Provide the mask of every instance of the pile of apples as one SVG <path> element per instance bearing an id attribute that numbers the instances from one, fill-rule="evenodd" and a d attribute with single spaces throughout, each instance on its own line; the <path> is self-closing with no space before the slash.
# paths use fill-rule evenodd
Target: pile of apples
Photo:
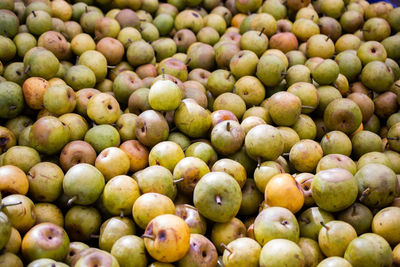
<path id="1" fill-rule="evenodd" d="M 0 0 L 0 267 L 119 267 L 215 266 L 364 267 L 400 266 L 400 9 L 385 2 L 370 4 L 364 0 L 172 0 L 165 1 L 150 0 Z"/>

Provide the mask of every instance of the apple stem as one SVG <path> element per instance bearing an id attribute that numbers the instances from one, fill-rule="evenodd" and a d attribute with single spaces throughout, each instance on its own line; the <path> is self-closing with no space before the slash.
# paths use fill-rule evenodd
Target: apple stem
<path id="1" fill-rule="evenodd" d="M 399 137 L 387 137 L 388 140 L 399 140 Z"/>
<path id="2" fill-rule="evenodd" d="M 140 19 L 140 21 L 144 22 L 148 21 L 145 19 Z"/>
<path id="3" fill-rule="evenodd" d="M 5 37 L 7 37 L 7 33 L 5 29 L 4 28 L 3 35 Z"/>
<path id="4" fill-rule="evenodd" d="M 78 196 L 73 196 L 72 198 L 68 200 L 67 205 L 68 206 L 72 206 L 72 204 L 76 201 L 77 197 Z"/>
<path id="5" fill-rule="evenodd" d="M 85 6 L 85 13 L 88 13 L 88 6 Z"/>
<path id="6" fill-rule="evenodd" d="M 289 156 L 289 152 L 285 152 L 281 154 L 283 155 L 281 156 Z"/>
<path id="7" fill-rule="evenodd" d="M 37 16 L 35 11 L 32 11 L 33 16 L 36 17 Z"/>
<path id="8" fill-rule="evenodd" d="M 259 34 L 260 37 L 264 32 L 265 31 L 265 27 L 263 27 Z"/>
<path id="9" fill-rule="evenodd" d="M 325 229 L 329 230 L 330 229 L 329 226 L 328 226 L 322 221 L 320 221 L 320 223 Z"/>
<path id="10" fill-rule="evenodd" d="M 165 70 L 166 69 L 162 68 L 162 79 L 165 80 Z"/>
<path id="11" fill-rule="evenodd" d="M 128 38 L 128 42 L 131 43 L 133 43 L 133 40 L 130 38 Z"/>
<path id="12" fill-rule="evenodd" d="M 322 126 L 321 128 L 326 134 L 326 130 L 325 126 Z"/>
<path id="13" fill-rule="evenodd" d="M 124 218 L 124 211 L 122 209 L 120 212 L 120 218 Z"/>
<path id="14" fill-rule="evenodd" d="M 314 15 L 312 15 L 311 20 L 315 19 L 314 18 Z"/>
<path id="15" fill-rule="evenodd" d="M 400 88 L 400 84 L 395 84 L 397 83 L 394 84 L 395 86 Z"/>
<path id="16" fill-rule="evenodd" d="M 191 59 L 192 58 L 188 58 L 185 64 L 186 65 L 188 65 L 190 63 Z"/>
<path id="17" fill-rule="evenodd" d="M 215 199 L 217 204 L 220 205 L 222 204 L 222 201 L 220 196 L 218 195 L 216 195 Z"/>
<path id="18" fill-rule="evenodd" d="M 230 129 L 230 122 L 228 121 L 226 127 L 226 129 L 229 133 Z"/>
<path id="19" fill-rule="evenodd" d="M 226 79 L 228 80 L 232 75 L 232 73 L 229 73 Z"/>
<path id="20" fill-rule="evenodd" d="M 301 108 L 308 109 L 314 109 L 314 107 L 312 106 L 302 105 Z"/>
<path id="21" fill-rule="evenodd" d="M 282 73 L 280 74 L 285 76 L 289 74 L 286 72 L 280 72 Z"/>
<path id="22" fill-rule="evenodd" d="M 327 42 L 330 38 L 330 35 L 328 35 L 325 41 Z"/>
<path id="23" fill-rule="evenodd" d="M 223 243 L 221 243 L 220 246 L 224 248 L 226 250 L 231 254 L 233 253 L 231 249 L 230 249 Z"/>
<path id="24" fill-rule="evenodd" d="M 116 76 L 119 74 L 117 73 L 112 69 L 109 71 L 114 74 Z"/>
<path id="25" fill-rule="evenodd" d="M 14 206 L 22 204 L 22 203 L 20 200 L 19 202 L 9 203 L 2 203 L 0 206 L 0 210 L 1 210 L 5 207 Z"/>
<path id="26" fill-rule="evenodd" d="M 260 168 L 261 162 L 261 158 L 259 155 L 257 158 L 257 168 Z"/>
<path id="27" fill-rule="evenodd" d="M 24 71 L 24 74 L 27 74 L 29 71 L 31 67 L 30 66 L 29 64 Z"/>
<path id="28" fill-rule="evenodd" d="M 330 139 L 330 135 L 328 134 L 330 133 L 326 134 L 326 137 L 329 141 Z"/>
<path id="29" fill-rule="evenodd" d="M 365 198 L 366 196 L 370 194 L 371 189 L 369 187 L 367 188 L 363 191 L 359 200 L 360 200 L 361 203 Z"/>
<path id="30" fill-rule="evenodd" d="M 100 238 L 100 235 L 92 234 L 88 236 L 92 239 L 96 239 Z"/>
<path id="31" fill-rule="evenodd" d="M 112 66 L 108 65 L 107 66 L 108 69 L 112 69 L 116 68 L 116 66 Z"/>
<path id="32" fill-rule="evenodd" d="M 153 235 L 148 234 L 144 234 L 140 237 L 144 238 L 148 238 L 154 240 L 155 238 L 155 236 Z"/>
<path id="33" fill-rule="evenodd" d="M 176 180 L 173 181 L 174 184 L 176 184 L 185 180 L 184 179 L 183 177 L 181 178 L 180 178 Z"/>

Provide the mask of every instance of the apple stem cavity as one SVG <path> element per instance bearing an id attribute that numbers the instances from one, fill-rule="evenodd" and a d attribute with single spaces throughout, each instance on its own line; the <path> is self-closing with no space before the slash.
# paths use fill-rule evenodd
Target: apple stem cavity
<path id="1" fill-rule="evenodd" d="M 122 209 L 120 212 L 120 218 L 124 218 L 124 211 Z"/>
<path id="2" fill-rule="evenodd" d="M 221 243 L 220 246 L 224 248 L 226 250 L 231 254 L 233 253 L 231 249 L 230 249 L 223 243 Z"/>
<path id="3" fill-rule="evenodd" d="M 326 225 L 323 221 L 320 221 L 320 224 L 327 230 L 331 229 L 330 228 L 330 227 Z"/>
<path id="4" fill-rule="evenodd" d="M 27 74 L 29 71 L 31 67 L 29 64 L 25 69 L 24 72 L 24 74 Z"/>
<path id="5" fill-rule="evenodd" d="M 144 234 L 140 237 L 144 238 L 148 238 L 154 240 L 155 238 L 155 236 L 153 235 L 148 234 Z"/>
<path id="6" fill-rule="evenodd" d="M 185 180 L 184 179 L 183 177 L 181 178 L 180 178 L 176 180 L 173 181 L 174 184 L 176 184 Z"/>
<path id="7" fill-rule="evenodd" d="M 215 199 L 216 203 L 220 206 L 222 205 L 222 201 L 220 196 L 218 195 L 216 195 Z"/>
<path id="8" fill-rule="evenodd" d="M 265 27 L 263 27 L 259 34 L 260 37 L 264 32 L 265 31 Z"/>
<path id="9" fill-rule="evenodd" d="M 0 210 L 1 210 L 6 207 L 19 205 L 23 203 L 20 201 L 19 202 L 9 203 L 2 203 L 0 206 Z"/>
<path id="10" fill-rule="evenodd" d="M 361 203 L 365 198 L 366 197 L 370 194 L 371 190 L 369 187 L 367 188 L 363 191 L 359 200 L 360 200 Z"/>
<path id="11" fill-rule="evenodd" d="M 68 206 L 72 206 L 73 203 L 77 200 L 77 196 L 73 196 L 72 198 L 68 200 L 67 205 Z"/>

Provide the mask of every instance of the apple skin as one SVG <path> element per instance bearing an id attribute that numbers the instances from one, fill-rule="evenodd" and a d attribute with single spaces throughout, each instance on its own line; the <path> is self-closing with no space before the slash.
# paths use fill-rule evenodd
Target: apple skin
<path id="1" fill-rule="evenodd" d="M 28 261 L 32 261 L 36 259 L 44 258 L 48 258 L 53 259 L 57 261 L 61 261 L 65 258 L 67 254 L 69 249 L 69 245 L 70 241 L 68 236 L 64 229 L 54 224 L 50 223 L 42 223 L 35 226 L 28 231 L 22 240 L 21 249 L 23 257 Z"/>

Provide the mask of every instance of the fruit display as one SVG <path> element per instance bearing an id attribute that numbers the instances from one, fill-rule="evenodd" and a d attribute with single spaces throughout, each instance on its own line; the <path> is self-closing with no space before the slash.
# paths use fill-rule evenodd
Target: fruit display
<path id="1" fill-rule="evenodd" d="M 0 0 L 0 267 L 242 267 L 379 267 L 400 266 L 400 8 L 388 2 L 369 3 L 365 0 L 13 0 Z"/>

